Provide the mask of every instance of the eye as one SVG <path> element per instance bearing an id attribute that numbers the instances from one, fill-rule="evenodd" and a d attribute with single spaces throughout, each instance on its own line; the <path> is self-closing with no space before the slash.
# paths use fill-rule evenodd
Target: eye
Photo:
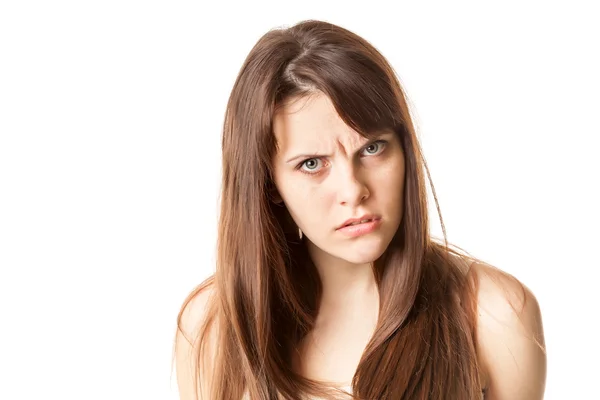
<path id="1" fill-rule="evenodd" d="M 383 140 L 379 140 L 370 144 L 363 150 L 367 152 L 367 154 L 372 155 L 376 154 L 384 149 L 387 142 Z"/>
<path id="2" fill-rule="evenodd" d="M 298 168 L 301 172 L 309 174 L 316 174 L 319 168 L 319 163 L 321 163 L 321 160 L 317 158 L 311 158 L 313 159 L 308 159 L 299 164 Z"/>
<path id="3" fill-rule="evenodd" d="M 320 158 L 311 158 L 305 160 L 297 165 L 296 169 L 305 174 L 310 175 L 316 175 L 320 173 L 323 167 L 323 160 Z M 368 156 L 379 155 L 385 148 L 388 142 L 384 140 L 378 140 L 366 146 L 363 150 Z"/>

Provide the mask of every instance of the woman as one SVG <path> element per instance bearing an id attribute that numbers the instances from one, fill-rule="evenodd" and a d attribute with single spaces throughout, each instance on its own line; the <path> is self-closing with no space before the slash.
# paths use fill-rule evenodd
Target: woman
<path id="1" fill-rule="evenodd" d="M 401 86 L 385 58 L 365 40 L 343 28 L 321 21 L 306 21 L 289 28 L 270 31 L 259 40 L 246 59 L 233 88 L 227 108 L 222 142 L 223 174 L 216 273 L 187 297 L 178 318 L 176 349 L 178 383 L 181 399 L 268 399 L 335 398 L 380 399 L 543 399 L 546 369 L 543 333 L 539 307 L 533 294 L 515 278 L 429 237 L 425 179 L 426 167 Z"/>

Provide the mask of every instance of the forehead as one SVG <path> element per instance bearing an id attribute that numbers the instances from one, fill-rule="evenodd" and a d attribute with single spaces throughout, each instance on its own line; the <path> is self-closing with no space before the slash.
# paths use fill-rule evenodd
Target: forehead
<path id="1" fill-rule="evenodd" d="M 285 154 L 292 150 L 312 152 L 325 151 L 331 151 L 331 146 L 338 146 L 354 148 L 363 145 L 367 140 L 347 125 L 337 113 L 331 101 L 326 95 L 318 93 L 300 98 L 296 98 L 290 101 L 275 114 L 273 122 L 273 127 L 280 154 Z"/>

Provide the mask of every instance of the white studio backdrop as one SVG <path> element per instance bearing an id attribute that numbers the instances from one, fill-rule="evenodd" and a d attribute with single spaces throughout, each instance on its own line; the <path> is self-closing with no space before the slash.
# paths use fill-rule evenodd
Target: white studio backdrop
<path id="1" fill-rule="evenodd" d="M 598 350 L 598 259 L 598 158 L 599 28 L 593 2 L 376 2 L 190 2 L 161 1 L 39 2 L 2 1 L 0 12 L 0 399 L 178 399 L 171 361 L 176 316 L 186 294 L 213 270 L 220 175 L 220 135 L 225 105 L 236 74 L 252 45 L 269 29 L 311 18 L 324 19 L 351 29 L 374 44 L 393 64 L 407 93 L 435 185 L 450 242 L 519 277 L 536 295 L 543 311 L 549 363 L 546 400 L 597 398 Z M 432 233 L 440 235 L 439 219 L 431 203 Z"/>

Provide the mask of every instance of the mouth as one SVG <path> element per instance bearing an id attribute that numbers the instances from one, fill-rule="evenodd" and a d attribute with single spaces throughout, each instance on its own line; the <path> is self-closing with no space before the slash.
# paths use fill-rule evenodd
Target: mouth
<path id="1" fill-rule="evenodd" d="M 346 221 L 339 227 L 336 229 L 341 229 L 346 227 L 359 225 L 372 222 L 377 221 L 381 219 L 381 217 L 374 215 L 367 215 L 356 218 L 350 219 Z"/>
<path id="2" fill-rule="evenodd" d="M 346 222 L 344 225 L 337 229 L 337 233 L 338 232 L 350 238 L 356 238 L 374 232 L 379 229 L 382 223 L 381 217 L 376 217 L 375 216 L 366 218 L 362 217 L 356 220 L 351 220 L 350 222 Z"/>
<path id="3" fill-rule="evenodd" d="M 344 227 L 347 226 L 352 226 L 369 222 L 373 221 L 375 219 L 366 219 L 364 220 L 363 220 L 344 225 Z"/>

